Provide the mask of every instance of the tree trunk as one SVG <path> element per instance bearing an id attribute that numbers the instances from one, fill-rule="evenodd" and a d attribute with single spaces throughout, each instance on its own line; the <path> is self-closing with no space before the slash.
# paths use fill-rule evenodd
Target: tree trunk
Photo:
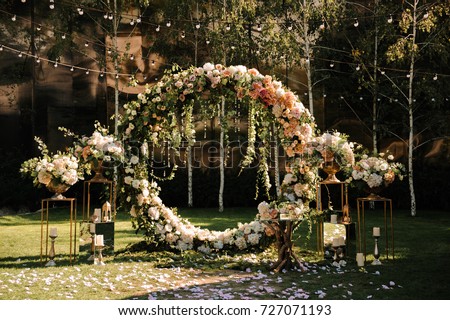
<path id="1" fill-rule="evenodd" d="M 279 162 L 279 158 L 278 133 L 277 128 L 275 124 L 273 124 L 273 128 L 274 146 L 274 166 L 275 164 L 274 172 L 275 170 L 274 175 L 276 191 L 277 198 L 280 198 L 281 192 L 280 187 Z"/>
<path id="2" fill-rule="evenodd" d="M 372 111 L 372 131 L 373 153 L 376 154 L 378 153 L 377 143 L 378 145 L 377 136 L 377 130 L 378 130 L 377 126 L 378 110 L 377 106 L 378 86 L 377 78 L 378 68 L 378 28 L 377 21 L 376 17 L 377 17 L 378 0 L 375 3 L 375 35 L 374 44 L 373 77 L 373 82 L 374 86 L 373 90 Z"/>
<path id="3" fill-rule="evenodd" d="M 416 202 L 414 186 L 413 171 L 413 161 L 414 139 L 414 130 L 413 89 L 414 78 L 415 56 L 415 51 L 411 50 L 411 55 L 409 75 L 409 82 L 408 105 L 409 127 L 408 154 L 408 180 L 410 193 L 411 207 L 411 216 L 416 216 Z M 412 42 L 412 46 L 414 49 L 416 43 L 417 21 L 417 8 L 418 0 L 414 0 L 413 9 L 413 19 Z"/>
<path id="4" fill-rule="evenodd" d="M 310 47 L 310 42 L 308 34 L 309 28 L 308 22 L 308 18 L 306 14 L 302 15 L 304 16 L 303 23 L 304 40 L 305 46 L 305 54 L 307 62 L 306 65 L 307 84 L 308 92 L 308 96 L 309 110 L 312 116 L 314 116 L 313 93 L 313 87 L 311 70 Z M 307 6 L 307 2 L 308 1 L 304 0 L 303 3 L 304 10 L 306 10 Z"/>
<path id="5" fill-rule="evenodd" d="M 188 179 L 188 207 L 193 207 L 193 190 L 192 171 L 192 150 L 191 146 L 188 146 L 186 150 L 187 163 Z"/>
<path id="6" fill-rule="evenodd" d="M 224 135 L 225 135 L 223 122 L 226 121 L 225 118 L 225 97 L 222 97 L 222 100 L 220 108 L 221 127 L 220 136 L 220 176 L 219 197 L 219 212 L 223 212 L 224 210 L 223 197 L 224 185 L 225 173 L 224 175 L 225 168 Z"/>

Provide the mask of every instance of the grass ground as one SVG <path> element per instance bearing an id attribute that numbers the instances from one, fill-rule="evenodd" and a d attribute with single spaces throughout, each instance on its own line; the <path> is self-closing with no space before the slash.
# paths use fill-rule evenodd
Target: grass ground
<path id="1" fill-rule="evenodd" d="M 275 274 L 267 269 L 275 257 L 274 248 L 269 248 L 265 252 L 230 255 L 224 254 L 207 256 L 193 252 L 177 253 L 164 251 L 154 252 L 131 252 L 128 246 L 142 240 L 141 236 L 135 234 L 126 215 L 122 213 L 118 215 L 115 225 L 115 255 L 105 257 L 106 266 L 95 266 L 87 262 L 84 251 L 72 267 L 68 262 L 69 246 L 69 227 L 67 209 L 55 208 L 50 211 L 51 224 L 58 228 L 56 267 L 44 267 L 40 261 L 40 213 L 0 216 L 0 300 L 39 299 L 43 300 L 64 299 L 90 300 L 119 299 L 346 299 L 419 299 L 442 300 L 450 299 L 450 276 L 448 269 L 450 262 L 450 215 L 446 212 L 422 211 L 415 217 L 410 217 L 406 211 L 394 211 L 395 246 L 395 260 L 382 260 L 383 266 L 370 266 L 371 254 L 364 269 L 357 269 L 353 254 L 347 258 L 347 266 L 340 268 L 333 267 L 328 259 L 323 259 L 316 255 L 314 233 L 311 239 L 296 238 L 296 249 L 308 266 L 308 272 L 293 271 Z M 229 208 L 223 214 L 214 209 L 182 209 L 179 213 L 196 225 L 217 230 L 223 230 L 254 218 L 256 208 Z M 365 212 L 368 233 L 372 226 L 384 226 L 382 213 L 376 210 Z M 373 239 L 367 237 L 367 251 L 373 251 Z M 385 253 L 383 238 L 380 242 L 381 254 Z M 304 229 L 299 229 L 298 235 L 305 234 Z M 351 216 L 356 221 L 356 213 Z"/>

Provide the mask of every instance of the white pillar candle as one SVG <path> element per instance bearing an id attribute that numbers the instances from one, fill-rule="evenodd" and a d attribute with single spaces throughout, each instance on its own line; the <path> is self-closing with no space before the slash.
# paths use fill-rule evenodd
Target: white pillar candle
<path id="1" fill-rule="evenodd" d="M 358 253 L 356 254 L 356 258 L 357 266 L 359 267 L 363 267 L 364 265 L 364 257 L 363 253 Z"/>
<path id="2" fill-rule="evenodd" d="M 339 239 L 337 238 L 333 238 L 332 242 L 332 246 L 334 247 L 338 247 L 339 245 Z"/>
<path id="3" fill-rule="evenodd" d="M 96 230 L 96 228 L 95 223 L 90 223 L 89 226 L 89 232 L 93 234 L 95 234 Z"/>
<path id="4" fill-rule="evenodd" d="M 95 240 L 95 245 L 99 246 L 103 246 L 104 244 L 104 239 L 103 235 L 96 235 Z"/>
<path id="5" fill-rule="evenodd" d="M 373 236 L 378 237 L 380 236 L 380 227 L 373 227 Z"/>
<path id="6" fill-rule="evenodd" d="M 345 238 L 344 237 L 340 237 L 338 238 L 339 242 L 339 246 L 345 246 Z"/>
<path id="7" fill-rule="evenodd" d="M 330 222 L 334 224 L 337 224 L 337 215 L 335 214 L 333 214 L 329 217 L 331 217 L 330 220 L 331 218 Z"/>
<path id="8" fill-rule="evenodd" d="M 57 237 L 57 228 L 50 228 L 50 236 L 53 237 Z"/>
<path id="9" fill-rule="evenodd" d="M 101 217 L 101 208 L 95 208 L 94 211 L 94 215 L 98 215 L 96 216 Z"/>

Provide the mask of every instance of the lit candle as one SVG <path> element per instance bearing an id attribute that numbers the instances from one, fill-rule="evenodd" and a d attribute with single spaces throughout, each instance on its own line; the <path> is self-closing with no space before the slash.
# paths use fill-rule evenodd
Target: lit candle
<path id="1" fill-rule="evenodd" d="M 379 237 L 380 235 L 380 227 L 373 227 L 373 236 L 375 237 Z"/>
<path id="2" fill-rule="evenodd" d="M 95 239 L 95 245 L 99 246 L 103 246 L 104 244 L 104 239 L 103 235 L 97 235 Z"/>
<path id="3" fill-rule="evenodd" d="M 57 237 L 57 228 L 50 228 L 50 236 L 53 237 Z"/>
<path id="4" fill-rule="evenodd" d="M 356 258 L 357 266 L 359 267 L 363 267 L 364 265 L 364 257 L 363 253 L 358 253 L 356 254 Z"/>
<path id="5" fill-rule="evenodd" d="M 332 246 L 334 247 L 338 247 L 340 245 L 339 242 L 339 238 L 333 238 L 332 242 Z"/>
<path id="6" fill-rule="evenodd" d="M 330 222 L 334 224 L 337 224 L 337 215 L 335 214 L 333 214 L 330 216 L 331 218 Z"/>
<path id="7" fill-rule="evenodd" d="M 90 223 L 89 226 L 89 232 L 93 234 L 97 233 L 96 232 L 96 228 L 95 223 Z"/>

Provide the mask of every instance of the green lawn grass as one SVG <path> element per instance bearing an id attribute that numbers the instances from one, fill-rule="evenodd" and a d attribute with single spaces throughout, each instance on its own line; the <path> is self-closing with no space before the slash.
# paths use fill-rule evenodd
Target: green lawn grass
<path id="1" fill-rule="evenodd" d="M 346 267 L 339 269 L 332 267 L 329 259 L 322 259 L 316 254 L 315 232 L 310 239 L 306 237 L 306 226 L 301 226 L 296 235 L 296 250 L 305 262 L 309 263 L 309 271 L 301 273 L 296 271 L 277 274 L 269 271 L 268 267 L 275 258 L 274 248 L 270 248 L 261 253 L 232 254 L 226 253 L 207 256 L 193 252 L 180 253 L 163 251 L 149 252 L 132 252 L 128 250 L 130 244 L 136 244 L 142 240 L 141 235 L 136 235 L 126 214 L 119 212 L 115 224 L 115 255 L 105 257 L 106 266 L 95 266 L 88 262 L 83 254 L 71 267 L 69 263 L 69 231 L 68 214 L 66 208 L 55 208 L 50 211 L 50 224 L 58 228 L 56 267 L 44 267 L 40 261 L 40 213 L 0 216 L 0 300 L 42 299 L 46 300 L 61 299 L 101 300 L 106 299 L 146 299 L 150 296 L 159 299 L 204 299 L 222 293 L 223 297 L 261 299 L 283 299 L 303 297 L 333 299 L 420 299 L 445 300 L 450 299 L 450 276 L 448 270 L 450 259 L 450 214 L 445 212 L 420 211 L 416 217 L 410 217 L 406 211 L 394 210 L 395 248 L 395 261 L 382 259 L 383 266 L 370 266 L 373 256 L 369 254 L 366 269 L 357 269 L 354 259 L 354 252 L 346 259 L 348 263 Z M 257 208 L 230 208 L 221 213 L 214 209 L 198 209 L 180 208 L 179 213 L 196 225 L 216 230 L 222 230 L 236 226 L 237 222 L 246 222 L 254 218 Z M 366 210 L 367 232 L 370 236 L 371 226 L 384 226 L 382 211 L 375 210 Z M 373 252 L 373 239 L 367 236 L 367 253 Z M 384 240 L 380 239 L 380 253 L 384 254 Z M 356 220 L 354 210 L 351 217 Z M 78 232 L 81 226 L 77 223 Z"/>

